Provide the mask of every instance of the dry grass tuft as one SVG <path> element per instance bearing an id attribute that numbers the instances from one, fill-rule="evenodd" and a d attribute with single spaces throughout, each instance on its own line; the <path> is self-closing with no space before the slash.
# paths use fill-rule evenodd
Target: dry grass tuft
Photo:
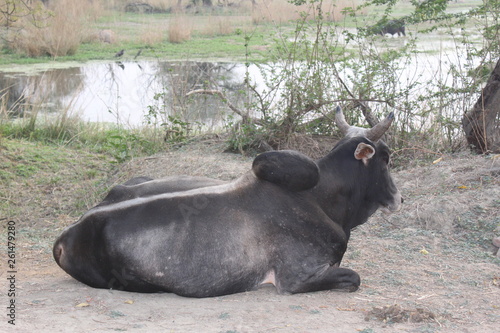
<path id="1" fill-rule="evenodd" d="M 174 8 L 179 4 L 179 0 L 145 0 L 147 1 L 142 1 L 152 6 L 156 12 L 157 11 L 164 12 Z"/>
<path id="2" fill-rule="evenodd" d="M 108 8 L 116 10 L 124 10 L 127 5 L 136 3 L 139 4 L 146 4 L 152 7 L 154 12 L 165 12 L 169 10 L 174 9 L 179 4 L 179 0 L 143 0 L 139 1 L 123 0 L 114 0 L 110 1 L 103 1 L 103 6 L 104 4 Z"/>
<path id="3" fill-rule="evenodd" d="M 252 15 L 252 19 L 254 24 L 260 24 L 272 22 L 279 23 L 285 22 L 298 19 L 300 16 L 298 11 L 298 7 L 294 5 L 287 2 L 281 1 L 269 1 L 265 0 L 253 11 Z"/>
<path id="4" fill-rule="evenodd" d="M 254 24 L 259 24 L 273 22 L 278 24 L 301 18 L 304 14 L 311 18 L 315 15 L 315 10 L 311 5 L 307 4 L 299 6 L 294 5 L 284 0 L 265 0 L 253 11 L 252 16 Z M 344 19 L 344 10 L 347 8 L 357 8 L 357 0 L 325 0 L 322 4 L 321 8 L 323 16 L 330 21 L 338 21 Z"/>
<path id="5" fill-rule="evenodd" d="M 74 54 L 82 42 L 89 39 L 92 34 L 88 27 L 88 23 L 97 17 L 99 10 L 99 3 L 87 1 L 76 2 L 69 0 L 54 0 L 49 3 L 48 8 L 39 20 L 34 20 L 32 16 L 26 16 L 18 21 L 16 29 L 13 29 L 9 39 L 9 47 L 17 52 L 23 53 L 31 57 L 47 55 L 54 57 Z"/>
<path id="6" fill-rule="evenodd" d="M 469 223 L 478 225 L 476 219 L 480 215 L 484 221 L 492 221 L 499 217 L 498 210 L 478 208 L 475 206 L 488 207 L 495 207 L 498 203 L 497 199 L 500 194 L 500 161 L 482 156 L 477 156 L 467 153 L 459 155 L 445 155 L 435 164 L 430 161 L 423 166 L 417 166 L 398 172 L 396 182 L 405 200 L 402 212 L 384 217 L 385 221 L 396 225 L 400 225 L 396 220 L 404 220 L 406 227 L 415 227 L 427 230 L 434 230 L 448 234 L 459 231 L 467 227 Z M 487 228 L 483 224 L 484 234 Z"/>
<path id="7" fill-rule="evenodd" d="M 193 25 L 189 17 L 183 16 L 176 16 L 169 22 L 168 37 L 168 41 L 172 43 L 181 43 L 186 41 L 191 38 L 192 28 Z"/>
<path id="8" fill-rule="evenodd" d="M 282 139 L 274 137 L 270 139 L 268 143 L 276 150 L 296 150 L 314 159 L 319 159 L 327 155 L 340 139 L 335 138 L 331 136 L 313 136 L 306 134 L 296 133 L 292 133 L 289 137 Z"/>
<path id="9" fill-rule="evenodd" d="M 164 38 L 165 32 L 166 34 L 165 28 L 157 27 L 159 26 L 150 25 L 145 28 L 139 35 L 139 39 L 140 43 L 147 45 L 154 45 L 162 42 Z"/>
<path id="10" fill-rule="evenodd" d="M 208 36 L 226 35 L 231 34 L 234 32 L 233 22 L 227 17 L 222 16 L 209 16 L 205 26 L 200 29 L 200 34 Z"/>
<path id="11" fill-rule="evenodd" d="M 161 153 L 157 155 L 133 159 L 121 166 L 119 172 L 116 172 L 109 180 L 109 186 L 122 183 L 139 174 L 154 178 L 160 178 L 170 176 L 182 175 L 201 176 L 209 177 L 228 181 L 239 177 L 250 169 L 253 158 L 235 154 L 222 153 L 226 146 L 225 142 L 219 139 L 201 138 L 197 141 L 184 146 L 179 150 L 174 149 L 165 153 Z"/>
<path id="12" fill-rule="evenodd" d="M 383 322 L 396 323 L 404 323 L 437 322 L 437 315 L 432 312 L 422 308 L 410 309 L 405 309 L 398 304 L 393 304 L 393 305 L 381 307 L 375 307 L 370 311 L 366 315 L 365 320 L 368 321 L 373 319 L 378 320 Z"/>

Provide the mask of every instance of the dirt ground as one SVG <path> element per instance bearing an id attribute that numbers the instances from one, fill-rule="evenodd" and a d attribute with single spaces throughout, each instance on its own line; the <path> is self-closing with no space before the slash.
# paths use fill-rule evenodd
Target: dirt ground
<path id="1" fill-rule="evenodd" d="M 389 216 L 378 212 L 364 225 L 354 230 L 342 265 L 357 270 L 362 280 L 360 291 L 349 293 L 327 291 L 294 295 L 278 295 L 272 286 L 255 291 L 221 297 L 202 299 L 185 298 L 170 294 L 143 294 L 90 288 L 76 281 L 60 269 L 52 258 L 51 244 L 63 228 L 78 219 L 71 210 L 55 215 L 42 207 L 31 215 L 29 227 L 22 227 L 24 216 L 11 216 L 20 231 L 17 238 L 16 311 L 15 326 L 7 324 L 6 308 L 9 304 L 6 295 L 6 257 L 3 250 L 1 275 L 2 309 L 1 331 L 36 332 L 110 332 L 114 331 L 151 332 L 372 332 L 500 332 L 500 259 L 495 256 L 491 240 L 500 233 L 500 158 L 496 156 L 474 156 L 465 153 L 454 156 L 443 156 L 440 161 L 392 173 L 406 201 L 401 212 Z M 250 168 L 252 158 L 222 152 L 220 144 L 205 142 L 158 155 L 133 160 L 109 175 L 106 187 L 138 175 L 160 177 L 178 174 L 201 175 L 224 179 L 233 179 Z M 54 200 L 70 205 L 71 189 L 52 189 L 44 194 L 45 205 Z M 95 194 L 103 191 L 92 186 L 88 188 L 89 202 L 97 203 Z M 64 183 L 65 172 L 60 174 L 60 182 Z"/>

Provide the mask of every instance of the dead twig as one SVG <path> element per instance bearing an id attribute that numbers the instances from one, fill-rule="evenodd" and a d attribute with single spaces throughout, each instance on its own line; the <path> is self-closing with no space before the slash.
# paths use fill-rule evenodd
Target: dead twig
<path id="1" fill-rule="evenodd" d="M 256 124 L 261 125 L 262 123 L 261 119 L 250 117 L 249 115 L 242 111 L 231 103 L 224 93 L 218 90 L 213 90 L 200 89 L 196 90 L 193 90 L 187 93 L 185 96 L 188 97 L 195 94 L 201 94 L 212 95 L 220 97 L 223 102 L 235 113 L 242 117 L 243 121 L 245 122 L 249 121 Z"/>

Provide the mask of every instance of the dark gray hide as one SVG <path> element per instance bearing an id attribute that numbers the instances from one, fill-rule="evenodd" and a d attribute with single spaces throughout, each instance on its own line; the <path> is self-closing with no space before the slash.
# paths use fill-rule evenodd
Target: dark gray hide
<path id="1" fill-rule="evenodd" d="M 274 283 L 279 293 L 295 293 L 334 289 L 357 290 L 361 280 L 356 272 L 339 266 L 347 246 L 351 228 L 363 223 L 380 207 L 393 211 L 399 210 L 401 197 L 388 172 L 389 150 L 383 142 L 374 142 L 362 137 L 346 137 L 324 158 L 316 162 L 297 152 L 278 151 L 261 154 L 255 159 L 252 170 L 233 182 L 194 177 L 175 177 L 158 180 L 138 178 L 112 189 L 102 203 L 92 209 L 65 230 L 55 243 L 53 250 L 55 260 L 65 271 L 76 279 L 93 287 L 108 288 L 140 292 L 172 292 L 182 296 L 207 297 L 236 293 L 255 289 L 264 283 Z"/>
<path id="2" fill-rule="evenodd" d="M 400 35 L 406 36 L 405 33 L 405 26 L 404 21 L 400 20 L 390 20 L 385 22 L 383 21 L 376 24 L 378 25 L 373 26 L 373 33 L 383 35 L 388 34 L 402 36 Z"/>

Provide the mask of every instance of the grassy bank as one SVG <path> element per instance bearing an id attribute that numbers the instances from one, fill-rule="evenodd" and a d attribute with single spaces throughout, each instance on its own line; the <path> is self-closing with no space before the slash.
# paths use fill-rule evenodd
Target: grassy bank
<path id="1" fill-rule="evenodd" d="M 121 50 L 125 50 L 124 54 L 118 59 L 123 61 L 155 59 L 168 60 L 202 60 L 262 61 L 267 58 L 266 52 L 272 45 L 272 36 L 264 33 L 267 27 L 258 27 L 244 32 L 236 28 L 230 33 L 213 35 L 195 34 L 188 40 L 176 43 L 165 41 L 162 33 L 158 36 L 137 36 L 129 35 L 122 40 L 112 43 L 104 43 L 97 41 L 82 43 L 74 54 L 65 55 L 54 57 L 49 55 L 32 57 L 3 48 L 0 59 L 0 65 L 41 63 L 54 61 L 61 62 L 75 61 L 82 62 L 93 60 L 116 60 L 115 54 Z M 171 19 L 171 15 L 165 15 L 165 20 Z M 250 39 L 250 44 L 247 44 Z"/>
<path id="2" fill-rule="evenodd" d="M 264 61 L 272 65 L 264 72 L 266 91 L 259 91 L 249 77 L 241 77 L 245 102 L 238 109 L 230 107 L 231 100 L 222 93 L 227 87 L 204 79 L 203 88 L 217 90 L 229 109 L 244 119 L 229 119 L 225 125 L 233 134 L 230 142 L 234 150 L 244 151 L 266 144 L 276 149 L 295 149 L 299 146 L 315 146 L 309 138 L 314 135 L 336 135 L 332 112 L 336 104 L 344 105 L 350 124 L 366 126 L 367 112 L 379 119 L 395 109 L 398 113 L 390 146 L 395 149 L 401 161 L 412 162 L 416 157 L 436 158 L 444 153 L 457 151 L 465 147 L 460 125 L 463 114 L 476 100 L 482 83 L 488 78 L 490 59 L 495 59 L 495 36 L 477 35 L 480 24 L 473 31 L 452 29 L 443 37 L 444 26 L 426 35 L 427 41 L 421 42 L 420 31 L 432 24 L 427 21 L 407 25 L 407 37 L 373 36 L 362 31 L 388 11 L 391 17 L 409 15 L 412 5 L 406 1 L 389 10 L 383 6 L 361 8 L 353 15 L 348 15 L 347 8 L 357 6 L 353 1 L 323 1 L 324 8 L 313 5 L 298 7 L 283 1 L 265 2 L 256 7 L 168 10 L 156 3 L 151 13 L 131 13 L 124 10 L 125 3 L 119 0 L 108 5 L 94 1 L 91 6 L 67 10 L 63 13 L 75 18 L 71 33 L 65 33 L 58 47 L 50 47 L 58 35 L 52 29 L 64 30 L 54 21 L 43 27 L 45 34 L 37 35 L 40 31 L 21 33 L 35 38 L 8 44 L 0 61 L 7 68 L 17 62 L 56 61 L 61 62 L 107 59 L 130 61 L 136 59 L 226 60 L 251 62 Z M 29 116 L 14 122 L 9 120 L 14 111 L 6 110 L 7 98 L 3 98 L 0 107 L 0 136 L 88 148 L 98 153 L 105 152 L 120 162 L 137 155 L 154 153 L 164 148 L 166 134 L 189 129 L 189 121 L 176 114 L 175 124 L 157 124 L 163 131 L 144 128 L 126 131 L 122 128 L 88 124 L 68 118 L 63 114 L 49 121 L 40 119 L 30 110 L 24 110 Z M 479 4 L 473 0 L 452 5 L 447 9 L 449 13 Z M 173 104 L 181 100 L 187 105 L 190 101 L 183 89 L 167 103 Z M 459 55 L 457 62 L 446 68 L 445 63 Z M 477 23 L 472 20 L 459 27 L 470 27 Z M 423 58 L 419 55 L 432 56 L 431 52 L 439 53 L 435 58 Z M 480 45 L 475 42 L 480 38 L 487 43 Z M 54 18 L 62 14 L 54 8 Z M 164 110 L 149 108 L 158 113 Z M 306 14 L 296 16 L 301 10 Z M 114 56 L 121 49 L 123 54 Z M 169 83 L 165 90 L 173 88 Z"/>
<path id="3" fill-rule="evenodd" d="M 77 6 L 71 5 L 71 11 L 66 8 L 48 7 L 40 23 L 21 19 L 8 29 L 1 23 L 0 32 L 4 43 L 1 53 L 0 64 L 21 63 L 28 64 L 55 60 L 60 61 L 80 61 L 112 59 L 118 51 L 125 49 L 124 59 L 132 59 L 141 50 L 140 59 L 157 58 L 168 60 L 174 60 L 218 58 L 237 60 L 247 59 L 260 60 L 266 57 L 261 52 L 269 47 L 272 42 L 272 31 L 276 31 L 277 25 L 269 11 L 279 7 L 263 5 L 256 11 L 247 6 L 206 8 L 200 7 L 186 9 L 185 6 L 174 10 L 175 4 L 155 4 L 155 13 L 133 12 L 125 12 L 126 2 L 113 2 L 95 1 L 91 3 L 81 2 Z M 280 13 L 276 18 L 288 29 L 293 29 L 293 23 L 288 21 L 297 17 L 299 9 L 280 0 L 282 7 Z M 54 0 L 53 3 L 68 5 L 68 0 Z M 250 37 L 253 45 L 245 47 Z M 66 33 L 62 36 L 57 36 L 62 31 Z"/>
<path id="4" fill-rule="evenodd" d="M 95 196 L 99 196 L 102 183 L 113 166 L 111 157 L 107 154 L 94 152 L 88 149 L 64 146 L 64 145 L 30 141 L 23 139 L 9 139 L 0 137 L 0 190 L 1 194 L 0 209 L 3 217 L 23 216 L 24 222 L 34 224 L 43 223 L 44 226 L 49 226 L 51 221 L 39 221 L 32 218 L 47 215 L 53 216 L 79 214 L 95 201 Z M 29 210 L 24 208 L 30 206 Z"/>
<path id="5" fill-rule="evenodd" d="M 51 145 L 59 147 L 68 147 L 72 149 L 83 149 L 89 152 L 108 156 L 115 162 L 123 162 L 133 157 L 153 154 L 166 148 L 170 143 L 164 140 L 164 134 L 147 128 L 126 129 L 113 125 L 85 122 L 77 118 L 50 120 L 42 120 L 32 116 L 12 121 L 4 118 L 0 123 L 0 139 L 11 140 L 19 140 L 23 142 L 39 143 L 43 145 Z"/>
<path id="6" fill-rule="evenodd" d="M 9 24 L 4 21 L 6 16 L 0 17 L 0 34 L 3 44 L 0 55 L 0 65 L 16 63 L 25 64 L 53 61 L 81 61 L 115 59 L 114 55 L 121 50 L 125 50 L 123 58 L 127 60 L 138 58 L 145 59 L 179 60 L 192 59 L 230 59 L 234 61 L 264 61 L 270 58 L 268 52 L 276 47 L 276 39 L 285 38 L 297 28 L 296 21 L 307 17 L 307 21 L 313 24 L 318 15 L 310 4 L 297 6 L 283 0 L 257 2 L 255 6 L 242 2 L 232 6 L 189 7 L 187 3 L 177 7 L 177 1 L 144 1 L 152 6 L 152 13 L 126 11 L 126 1 L 106 1 L 79 2 L 77 6 L 69 0 L 53 0 L 48 7 L 34 7 L 36 20 L 28 15 Z M 384 13 L 387 8 L 383 6 L 371 6 L 358 9 L 355 15 L 348 14 L 362 4 L 355 0 L 326 0 L 321 3 L 321 14 L 324 19 L 339 28 L 339 35 L 344 28 L 352 32 L 359 28 L 363 29 L 377 21 Z M 391 17 L 400 17 L 410 14 L 413 7 L 409 2 L 403 1 L 391 12 Z M 454 12 L 479 5 L 476 0 L 449 4 L 448 12 Z M 410 25 L 406 28 L 416 33 L 430 24 Z"/>

